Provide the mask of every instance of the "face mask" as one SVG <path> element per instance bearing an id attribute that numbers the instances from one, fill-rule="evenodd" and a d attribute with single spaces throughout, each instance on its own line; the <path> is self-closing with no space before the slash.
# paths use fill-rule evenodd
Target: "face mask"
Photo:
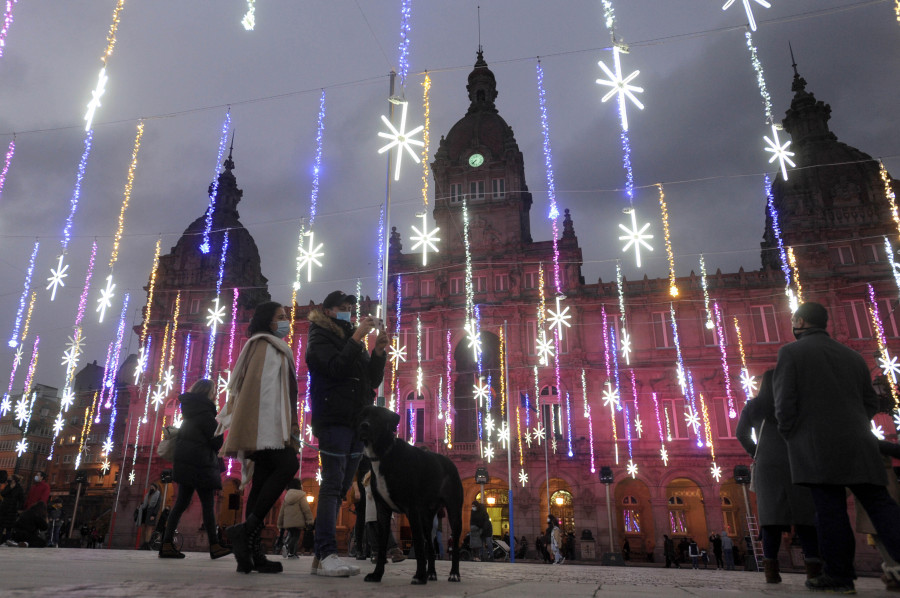
<path id="1" fill-rule="evenodd" d="M 477 509 L 476 507 L 472 507 L 472 510 L 473 512 L 477 510 Z"/>
<path id="2" fill-rule="evenodd" d="M 35 482 L 39 482 L 41 481 L 41 477 L 39 476 L 35 476 L 34 479 Z"/>
<path id="3" fill-rule="evenodd" d="M 351 313 L 348 311 L 340 311 L 336 313 L 336 319 L 344 321 L 348 323 L 352 322 L 351 321 Z"/>
<path id="4" fill-rule="evenodd" d="M 795 339 L 799 339 L 803 331 L 807 329 L 803 328 L 798 328 L 794 327 L 793 329 L 792 327 L 792 332 Z"/>
<path id="5" fill-rule="evenodd" d="M 277 322 L 277 328 L 273 335 L 279 338 L 284 338 L 288 334 L 290 327 L 290 322 L 286 320 L 282 320 Z"/>

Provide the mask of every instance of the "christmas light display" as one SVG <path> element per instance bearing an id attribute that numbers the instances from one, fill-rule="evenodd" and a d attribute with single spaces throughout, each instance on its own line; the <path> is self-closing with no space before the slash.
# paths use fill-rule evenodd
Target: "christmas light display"
<path id="1" fill-rule="evenodd" d="M 100 313 L 99 320 L 102 324 L 104 318 L 106 309 L 111 307 L 112 299 L 115 295 L 114 291 L 116 286 L 112 281 L 112 276 L 111 274 L 106 277 L 106 287 L 101 290 L 100 298 L 97 301 L 98 304 L 95 310 Z"/>
<path id="2" fill-rule="evenodd" d="M 694 433 L 698 441 L 698 447 L 702 447 L 702 441 L 699 434 L 699 419 L 691 375 L 684 365 L 674 308 L 674 304 L 670 303 L 670 316 L 677 361 L 676 366 L 677 370 L 684 379 L 682 386 L 688 405 L 686 416 L 686 420 L 689 426 L 693 428 Z"/>
<path id="3" fill-rule="evenodd" d="M 731 378 L 728 367 L 725 332 L 723 324 L 723 318 L 721 310 L 717 302 L 714 302 L 714 309 L 716 324 L 717 339 L 720 350 L 728 409 L 728 414 L 729 418 L 734 419 L 737 415 L 732 392 L 731 383 Z"/>
<path id="4" fill-rule="evenodd" d="M 399 75 L 401 88 L 405 87 L 405 83 L 409 68 L 409 63 L 408 59 L 410 39 L 409 37 L 410 29 L 411 0 L 402 0 L 401 9 L 401 28 L 400 35 L 401 39 L 398 50 L 399 52 Z"/>
<path id="5" fill-rule="evenodd" d="M 886 338 L 883 325 L 880 316 L 874 288 L 871 284 L 867 284 L 869 303 L 869 311 L 875 332 L 882 363 L 890 363 L 890 358 L 886 344 Z M 888 382 L 890 387 L 891 395 L 894 401 L 894 410 L 900 408 L 900 396 L 896 382 L 893 376 L 887 376 Z"/>
<path id="6" fill-rule="evenodd" d="M 898 212 L 898 208 L 894 191 L 893 191 L 891 179 L 882 161 L 879 159 L 879 171 L 884 187 L 885 195 L 889 203 L 891 215 L 898 229 L 898 233 L 900 233 L 900 212 Z M 893 254 L 889 252 L 889 257 L 893 260 Z"/>
<path id="7" fill-rule="evenodd" d="M 747 401 L 751 398 L 757 387 L 755 377 L 750 375 L 746 360 L 746 355 L 744 349 L 741 331 L 737 317 L 733 317 L 733 321 L 736 333 L 741 361 L 742 365 L 741 378 L 742 385 L 744 389 Z"/>
<path id="8" fill-rule="evenodd" d="M 395 282 L 395 327 L 394 332 L 395 350 L 392 356 L 391 398 L 389 408 L 393 411 L 398 411 L 400 408 L 400 399 L 399 397 L 400 389 L 398 381 L 398 371 L 401 360 L 405 362 L 406 346 L 400 347 L 401 326 L 402 314 L 402 276 L 398 275 Z M 394 396 L 395 390 L 397 394 L 396 400 Z"/>
<path id="9" fill-rule="evenodd" d="M 779 140 L 777 127 L 773 124 L 771 128 L 773 137 L 763 136 L 767 146 L 764 150 L 773 154 L 769 160 L 770 164 L 778 160 L 782 175 L 784 181 L 788 180 L 786 164 L 793 168 L 797 165 L 790 159 L 796 154 L 787 149 L 791 144 L 790 139 L 783 143 Z"/>
<path id="10" fill-rule="evenodd" d="M 13 7 L 19 0 L 6 0 L 6 2 L 2 28 L 0 28 L 0 57 L 2 57 L 5 46 L 5 41 L 13 21 Z M 2 184 L 0 184 L 0 189 L 2 189 Z"/>
<path id="11" fill-rule="evenodd" d="M 616 278 L 618 295 L 619 307 L 620 312 L 619 317 L 621 324 L 620 349 L 623 358 L 625 359 L 626 365 L 630 365 L 631 342 L 630 337 L 627 331 L 627 323 L 624 298 L 624 281 L 620 264 L 617 260 L 616 269 Z"/>
<path id="12" fill-rule="evenodd" d="M 557 295 L 555 299 L 556 305 L 556 310 L 548 309 L 550 328 L 552 330 L 559 328 L 556 333 L 561 333 L 563 325 L 567 328 L 571 327 L 571 325 L 568 321 L 572 317 L 569 313 L 569 307 L 567 306 L 563 308 L 560 301 L 565 298 Z"/>
<path id="13" fill-rule="evenodd" d="M 627 405 L 623 409 L 624 426 L 626 435 L 626 439 L 629 453 L 629 460 L 626 469 L 627 472 L 634 480 L 638 472 L 638 467 L 633 458 L 631 430 L 628 422 L 629 420 L 629 411 Z"/>
<path id="14" fill-rule="evenodd" d="M 634 413 L 633 425 L 638 439 L 641 439 L 642 435 L 642 423 L 640 419 L 639 410 L 638 393 L 634 369 L 630 369 L 630 379 L 632 390 Z"/>
<path id="15" fill-rule="evenodd" d="M 40 336 L 36 336 L 33 344 L 31 357 L 24 385 L 24 394 L 31 392 L 32 383 L 38 360 L 39 354 L 39 350 Z"/>
<path id="16" fill-rule="evenodd" d="M 378 131 L 378 136 L 390 141 L 378 150 L 378 154 L 382 154 L 397 146 L 396 161 L 394 175 L 394 180 L 398 181 L 400 177 L 402 158 L 405 150 L 416 164 L 420 163 L 420 159 L 411 146 L 424 147 L 424 141 L 412 138 L 424 129 L 424 124 L 407 131 L 406 126 L 408 106 L 408 102 L 404 100 L 394 100 L 401 108 L 401 116 L 399 129 L 394 127 L 393 123 L 385 116 L 381 115 L 381 121 L 388 127 L 389 132 Z"/>
<path id="17" fill-rule="evenodd" d="M 15 136 L 14 139 L 10 141 L 6 155 L 3 169 L 0 172 L 0 197 L 2 197 L 2 193 L 5 183 L 6 177 L 10 167 L 11 162 L 15 149 Z M 0 38 L 0 56 L 2 56 L 2 38 Z"/>
<path id="18" fill-rule="evenodd" d="M 613 48 L 614 71 L 610 69 L 602 60 L 597 63 L 609 79 L 596 79 L 596 83 L 611 88 L 600 100 L 604 103 L 614 96 L 618 96 L 617 98 L 622 130 L 627 132 L 629 128 L 626 109 L 626 99 L 639 109 L 643 110 L 644 106 L 634 93 L 642 93 L 644 89 L 630 83 L 640 74 L 638 69 L 626 76 L 623 75 L 619 54 L 623 52 L 620 44 L 615 44 Z"/>
<path id="19" fill-rule="evenodd" d="M 209 189 L 209 201 L 207 210 L 205 216 L 205 224 L 200 250 L 203 254 L 207 254 L 211 251 L 210 239 L 210 235 L 218 190 L 219 180 L 219 169 L 222 162 L 226 145 L 231 122 L 230 107 L 226 112 L 225 119 L 221 131 L 220 140 L 212 183 Z"/>
<path id="20" fill-rule="evenodd" d="M 615 385 L 615 400 L 610 399 L 610 414 L 613 436 L 613 441 L 615 462 L 618 466 L 619 460 L 618 436 L 616 420 L 616 411 L 621 411 L 622 407 L 620 397 L 620 385 L 617 353 L 615 328 L 611 325 L 609 329 L 610 347 L 610 353 L 613 359 L 612 370 L 614 375 Z M 611 388 L 611 383 L 607 381 L 607 388 Z"/>
<path id="21" fill-rule="evenodd" d="M 119 246 L 123 232 L 125 212 L 129 204 L 132 191 L 138 156 L 144 129 L 144 123 L 142 119 L 137 126 L 137 131 L 133 146 L 132 158 L 129 166 L 122 205 L 120 211 L 117 228 L 114 236 L 113 247 L 109 265 L 111 271 L 118 258 Z"/>
<path id="22" fill-rule="evenodd" d="M 636 218 L 636 212 L 633 207 L 625 210 L 630 214 L 631 220 L 631 229 L 620 223 L 619 227 L 625 234 L 619 237 L 619 240 L 627 242 L 621 251 L 626 252 L 633 247 L 635 252 L 636 264 L 639 269 L 642 265 L 640 252 L 643 245 L 649 252 L 653 250 L 652 246 L 647 242 L 647 239 L 652 239 L 654 235 L 645 233 L 651 223 L 645 223 L 639 230 Z"/>
<path id="23" fill-rule="evenodd" d="M 546 335 L 545 326 L 546 303 L 544 290 L 545 284 L 543 270 L 543 264 L 541 263 L 538 270 L 539 302 L 537 313 L 537 320 L 536 324 L 537 328 L 536 351 L 540 365 L 544 366 L 548 365 L 549 357 L 555 356 L 555 350 L 553 344 L 553 339 L 548 339 Z"/>
<path id="24" fill-rule="evenodd" d="M 896 262 L 894 251 L 890 242 L 887 236 L 884 236 L 885 246 L 885 252 L 892 269 L 893 274 L 898 291 L 900 293 L 900 263 Z"/>
<path id="25" fill-rule="evenodd" d="M 798 304 L 803 303 L 802 288 L 799 276 L 799 270 L 794 252 L 792 247 L 787 247 L 786 250 L 789 264 L 794 275 L 793 279 L 796 286 L 796 297 Z"/>
<path id="26" fill-rule="evenodd" d="M 106 400 L 104 407 L 108 409 L 112 406 L 111 400 L 113 387 L 115 382 L 119 359 L 124 337 L 128 305 L 130 296 L 127 292 L 123 297 L 123 304 L 119 322 L 117 328 L 116 338 L 109 363 L 109 373 L 104 381 L 101 391 L 101 395 L 106 394 Z"/>
<path id="27" fill-rule="evenodd" d="M 774 204 L 774 196 L 772 192 L 772 184 L 767 174 L 765 180 L 767 199 L 767 210 L 772 223 L 772 228 L 778 248 L 782 271 L 785 279 L 785 293 L 788 298 L 791 313 L 795 312 L 800 305 L 791 286 L 792 280 L 798 278 L 796 272 L 792 272 L 791 267 L 783 241 L 779 220 L 779 216 Z"/>
<path id="28" fill-rule="evenodd" d="M 604 359 L 606 374 L 606 378 L 609 379 L 611 374 L 610 345 L 609 346 L 608 321 L 605 305 L 601 305 L 601 315 L 603 332 L 604 350 Z"/>
<path id="29" fill-rule="evenodd" d="M 33 312 L 36 299 L 36 292 L 32 292 L 29 300 L 29 304 L 26 313 L 26 315 L 22 329 L 21 337 L 21 341 L 24 341 L 28 334 L 31 319 Z"/>
<path id="30" fill-rule="evenodd" d="M 476 328 L 474 298 L 473 275 L 470 243 L 469 238 L 469 225 L 467 200 L 464 196 L 462 204 L 463 226 L 463 237 L 464 243 L 466 264 L 465 269 L 466 312 L 465 329 L 468 335 L 469 347 L 473 348 L 475 362 L 480 362 L 480 355 L 481 341 Z"/>
<path id="31" fill-rule="evenodd" d="M 84 451 L 84 446 L 86 437 L 91 425 L 95 408 L 97 404 L 99 392 L 95 392 L 90 407 L 85 407 L 85 416 L 79 442 L 79 448 L 74 465 L 74 469 L 79 469 Z"/>
<path id="32" fill-rule="evenodd" d="M 668 456 L 665 444 L 666 440 L 663 429 L 660 417 L 659 405 L 656 391 L 651 394 L 654 406 L 654 409 L 661 447 L 660 450 L 660 455 L 666 467 L 668 464 Z"/>
<path id="33" fill-rule="evenodd" d="M 708 287 L 707 273 L 703 254 L 701 252 L 699 260 L 700 261 L 701 285 L 703 291 L 706 316 L 706 322 L 705 324 L 706 328 L 711 330 L 715 327 L 713 315 L 710 305 L 710 299 Z"/>
<path id="34" fill-rule="evenodd" d="M 228 369 L 230 370 L 233 364 L 233 354 L 236 331 L 239 291 L 239 290 L 236 286 L 233 290 L 233 295 L 231 319 L 231 324 L 229 334 L 228 365 Z M 300 353 L 299 347 L 297 354 L 299 360 Z"/>
<path id="35" fill-rule="evenodd" d="M 155 245 L 154 258 L 152 264 L 148 291 L 147 312 L 144 318 L 140 339 L 140 346 L 144 348 L 148 333 L 149 322 L 151 318 L 151 312 L 156 281 L 158 270 L 161 247 L 161 238 L 158 238 Z"/>
<path id="36" fill-rule="evenodd" d="M 552 221 L 554 266 L 554 285 L 557 295 L 561 295 L 561 286 L 559 266 L 558 231 L 557 223 L 559 214 L 556 198 L 554 173 L 548 114 L 546 103 L 546 94 L 543 82 L 544 75 L 540 60 L 538 58 L 536 66 L 541 128 L 548 197 L 550 208 L 547 217 Z"/>
<path id="37" fill-rule="evenodd" d="M 772 109 L 771 98 L 767 88 L 763 67 L 759 59 L 757 49 L 754 45 L 751 32 L 747 31 L 745 35 L 746 44 L 751 57 L 751 64 L 756 74 L 758 88 L 763 102 L 764 109 L 767 124 L 774 124 L 775 121 Z"/>
<path id="38" fill-rule="evenodd" d="M 752 8 L 751 0 L 742 0 L 743 5 L 749 22 L 749 25 L 752 31 L 756 31 L 757 27 Z M 752 0 L 764 8 L 770 8 L 771 4 L 766 0 Z M 723 5 L 722 10 L 726 10 L 732 6 L 737 0 L 727 0 L 725 4 Z"/>
<path id="39" fill-rule="evenodd" d="M 307 268 L 307 282 L 311 282 L 312 265 L 322 267 L 322 263 L 318 259 L 324 257 L 324 251 L 322 253 L 323 243 L 315 244 L 313 231 L 309 230 L 303 234 L 308 238 L 308 247 L 304 248 L 301 240 L 301 244 L 298 248 L 297 266 L 298 274 L 304 267 Z M 298 283 L 294 285 L 299 289 Z"/>
<path id="40" fill-rule="evenodd" d="M 7 346 L 15 348 L 19 342 L 18 338 L 21 324 L 24 313 L 26 300 L 29 295 L 36 257 L 38 252 L 40 243 L 36 241 L 27 267 L 23 291 L 20 297 L 19 304 L 15 320 L 12 334 Z"/>
<path id="41" fill-rule="evenodd" d="M 571 408 L 569 394 L 567 391 L 566 396 L 566 401 L 565 405 L 566 407 L 567 443 L 568 450 L 567 451 L 567 456 L 571 459 L 574 455 L 572 448 L 572 440 L 571 417 Z"/>
<path id="42" fill-rule="evenodd" d="M 451 332 L 448 328 L 446 335 L 445 363 L 447 378 L 446 397 L 447 403 L 446 407 L 445 428 L 445 442 L 450 450 L 452 448 L 452 424 L 454 419 L 452 408 L 452 386 L 451 363 L 452 355 Z"/>
<path id="43" fill-rule="evenodd" d="M 255 0 L 247 0 L 247 11 L 243 17 L 241 23 L 245 30 L 250 31 L 254 30 L 255 24 Z"/>
<path id="44" fill-rule="evenodd" d="M 186 387 L 186 379 L 188 370 L 192 336 L 190 330 L 186 336 L 184 347 L 184 352 L 182 368 L 181 387 L 180 393 L 184 394 Z"/>
<path id="45" fill-rule="evenodd" d="M 214 302 L 214 308 L 208 309 L 207 324 L 210 329 L 209 339 L 204 378 L 208 378 L 211 376 L 218 325 L 223 324 L 226 307 L 220 304 L 221 287 L 224 275 L 224 269 L 228 251 L 229 239 L 229 229 L 224 230 L 216 288 L 216 296 Z"/>
<path id="46" fill-rule="evenodd" d="M 670 285 L 669 292 L 672 297 L 677 297 L 679 293 L 676 282 L 676 278 L 674 266 L 674 255 L 672 249 L 670 235 L 668 213 L 663 186 L 660 182 L 657 186 L 659 190 L 659 198 L 666 250 L 669 266 L 669 275 Z"/>
<path id="47" fill-rule="evenodd" d="M 411 247 L 411 251 L 414 251 L 421 247 L 422 249 L 422 262 L 423 266 L 427 265 L 427 254 L 430 250 L 436 253 L 439 251 L 437 247 L 436 243 L 442 240 L 434 235 L 441 229 L 437 227 L 428 231 L 427 212 L 423 211 L 416 215 L 422 218 L 422 228 L 421 232 L 415 225 L 411 227 L 416 234 L 409 238 L 416 243 Z M 422 162 L 427 164 L 427 160 Z"/>
<path id="48" fill-rule="evenodd" d="M 87 110 L 83 119 L 86 123 L 85 128 L 86 133 L 92 131 L 92 123 L 97 108 L 101 106 L 100 98 L 105 94 L 105 87 L 108 80 L 105 66 L 98 72 L 98 81 L 96 87 L 91 93 L 91 99 L 87 105 Z"/>

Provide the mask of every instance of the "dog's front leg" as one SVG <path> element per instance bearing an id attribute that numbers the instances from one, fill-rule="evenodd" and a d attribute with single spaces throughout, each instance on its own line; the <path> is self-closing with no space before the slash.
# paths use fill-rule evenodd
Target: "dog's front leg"
<path id="1" fill-rule="evenodd" d="M 424 509 L 417 508 L 410 511 L 408 517 L 410 522 L 413 544 L 417 563 L 416 572 L 411 581 L 412 585 L 426 585 L 428 580 L 426 569 L 427 558 L 426 547 L 426 530 L 422 520 L 425 516 Z M 427 529 L 429 533 L 431 529 L 430 523 Z"/>
<path id="2" fill-rule="evenodd" d="M 384 573 L 387 556 L 387 549 L 388 537 L 390 533 L 390 527 L 391 511 L 380 500 L 376 499 L 377 511 L 377 520 L 376 527 L 377 531 L 376 538 L 377 553 L 375 570 L 363 579 L 367 582 L 381 582 Z"/>

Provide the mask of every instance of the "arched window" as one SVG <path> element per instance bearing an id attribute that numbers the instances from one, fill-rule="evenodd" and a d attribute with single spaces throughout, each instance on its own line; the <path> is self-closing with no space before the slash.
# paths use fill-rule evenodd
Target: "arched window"
<path id="1" fill-rule="evenodd" d="M 543 387 L 540 392 L 541 398 L 541 413 L 548 440 L 552 439 L 551 433 L 555 435 L 557 442 L 563 440 L 563 429 L 562 408 L 559 402 L 558 389 L 554 386 L 549 385 Z"/>
<path id="2" fill-rule="evenodd" d="M 575 528 L 573 498 L 569 491 L 559 490 L 552 494 L 550 504 L 550 513 L 554 515 L 558 520 L 562 531 L 566 533 L 573 532 L 574 534 Z"/>
<path id="3" fill-rule="evenodd" d="M 626 506 L 623 510 L 624 528 L 625 533 L 641 533 L 640 511 L 635 507 L 638 505 L 638 501 L 636 497 L 629 495 L 624 497 L 622 502 Z"/>
<path id="4" fill-rule="evenodd" d="M 679 496 L 672 495 L 668 500 L 669 504 L 669 514 L 670 532 L 674 535 L 685 536 L 689 534 L 684 500 Z"/>
<path id="5" fill-rule="evenodd" d="M 424 401 L 424 396 L 419 394 L 417 399 L 415 392 L 410 392 L 406 398 L 406 413 L 404 417 L 407 429 L 407 441 L 413 444 L 425 441 L 425 405 L 419 401 Z"/>

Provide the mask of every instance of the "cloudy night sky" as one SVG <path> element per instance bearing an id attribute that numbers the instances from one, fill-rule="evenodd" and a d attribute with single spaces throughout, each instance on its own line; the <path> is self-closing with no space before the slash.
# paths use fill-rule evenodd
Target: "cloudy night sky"
<path id="1" fill-rule="evenodd" d="M 316 239 L 324 243 L 324 267 L 301 292 L 299 302 L 319 301 L 335 287 L 351 291 L 361 277 L 364 294 L 375 295 L 377 223 L 386 183 L 380 115 L 388 113 L 389 70 L 398 66 L 401 0 L 258 0 L 253 32 L 240 26 L 248 4 L 239 0 L 126 1 L 107 70 L 109 80 L 94 122 L 94 135 L 66 259 L 70 276 L 52 304 L 44 286 L 57 257 L 83 147 L 85 107 L 96 84 L 116 0 L 16 3 L 0 61 L 0 160 L 15 132 L 15 152 L 0 199 L 0 379 L 7 378 L 14 352 L 4 346 L 12 331 L 33 242 L 41 240 L 33 286 L 39 293 L 28 341 L 41 335 L 41 356 L 35 382 L 61 387 L 65 371 L 60 358 L 73 325 L 93 239 L 99 246 L 85 329 L 87 358 L 102 364 L 121 309 L 122 291 L 131 293 L 130 323 L 138 323 L 157 237 L 167 253 L 190 222 L 205 213 L 225 111 L 230 105 L 241 220 L 256 240 L 273 299 L 289 302 L 300 220 L 309 213 L 320 94 L 325 89 L 326 109 Z M 626 73 L 637 70 L 644 111 L 628 106 L 638 217 L 652 225 L 654 251 L 639 270 L 618 239 L 626 200 L 619 118 L 614 102 L 603 103 L 598 60 L 613 63 L 600 0 L 412 0 L 408 75 L 405 91 L 413 127 L 423 122 L 422 72 L 431 74 L 431 152 L 468 107 L 465 85 L 479 42 L 478 5 L 484 57 L 497 78 L 499 112 L 513 129 L 524 157 L 528 187 L 533 194 L 532 231 L 535 241 L 551 237 L 535 58 L 543 67 L 558 205 L 570 209 L 583 252 L 586 283 L 613 280 L 618 258 L 627 278 L 667 276 L 656 183 L 665 183 L 677 275 L 698 271 L 698 254 L 703 251 L 709 270 L 759 269 L 765 202 L 763 174 L 776 171 L 764 150 L 765 114 L 745 38 L 747 18 L 740 0 L 723 12 L 723 0 L 615 0 L 617 36 L 631 47 L 621 66 Z M 759 28 L 753 35 L 777 120 L 789 109 L 792 75 L 789 41 L 808 90 L 833 108 L 830 127 L 840 140 L 884 161 L 894 176 L 900 175 L 897 92 L 900 78 L 900 28 L 892 0 L 772 0 L 769 10 L 752 1 Z M 102 326 L 93 310 L 108 267 L 138 119 L 146 121 L 115 277 L 118 294 Z M 406 248 L 421 205 L 421 168 L 404 159 L 401 181 L 393 186 L 391 222 L 401 232 Z M 136 337 L 129 333 L 122 354 L 137 351 Z M 15 388 L 21 389 L 25 366 L 20 367 Z"/>

